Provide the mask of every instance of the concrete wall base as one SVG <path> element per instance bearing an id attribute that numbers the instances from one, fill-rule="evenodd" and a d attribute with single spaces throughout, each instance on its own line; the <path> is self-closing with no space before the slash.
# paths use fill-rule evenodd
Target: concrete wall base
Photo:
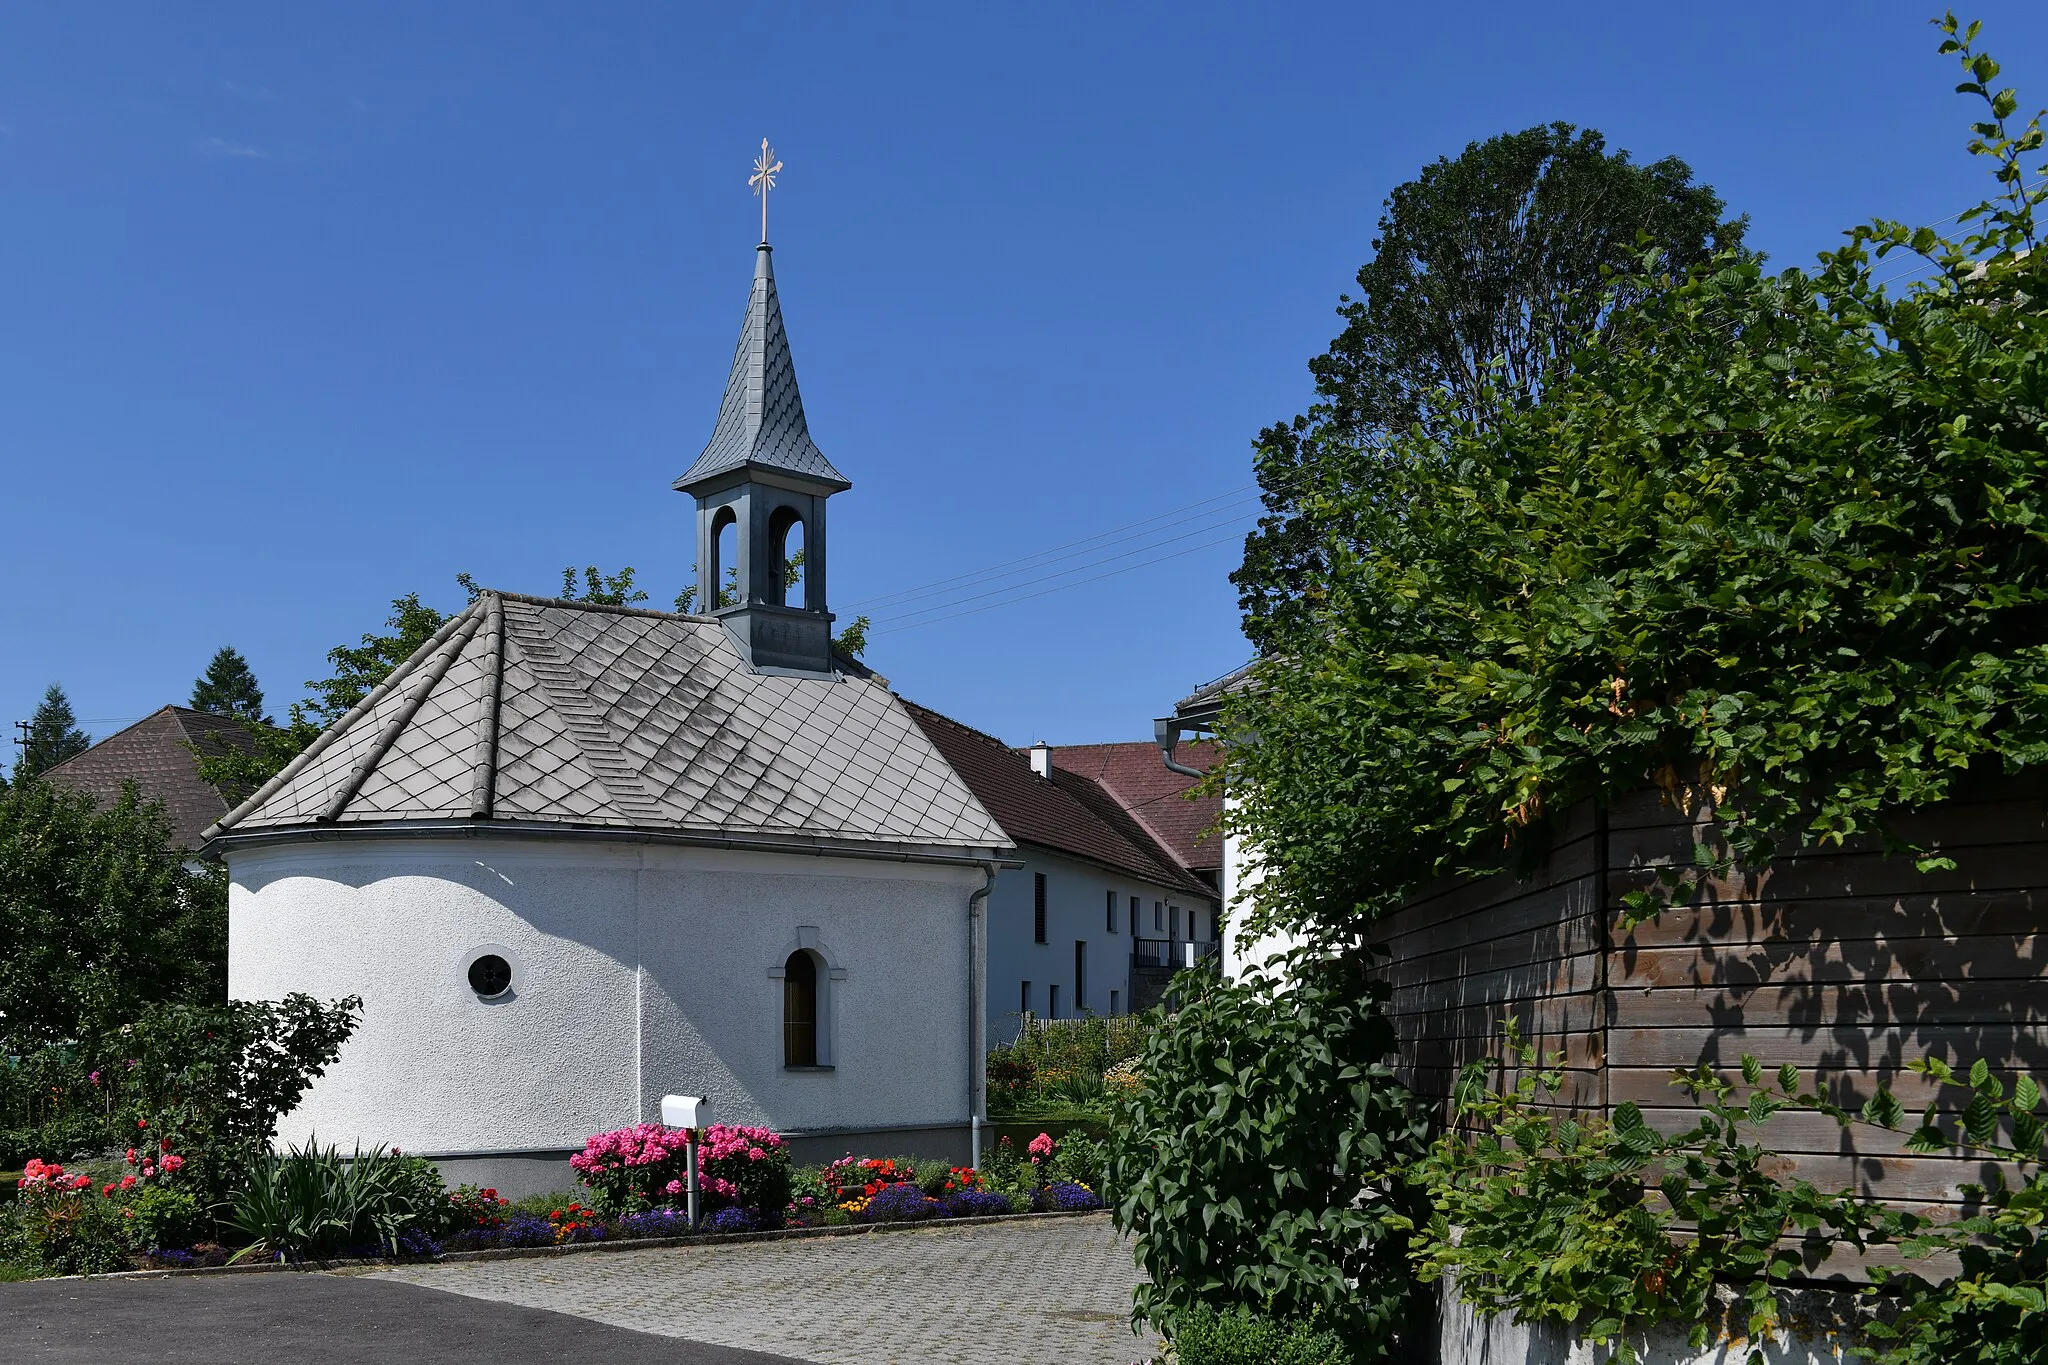
<path id="1" fill-rule="evenodd" d="M 1440 1365 L 1606 1365 L 1618 1357 L 1612 1345 L 1596 1348 L 1556 1323 L 1523 1324 L 1506 1314 L 1482 1318 L 1462 1301 L 1447 1278 L 1440 1293 Z M 1761 1344 L 1766 1365 L 1844 1365 L 1851 1360 L 1845 1339 L 1860 1319 L 1858 1295 L 1804 1291 L 1783 1295 L 1786 1334 Z M 1663 1324 L 1635 1336 L 1632 1342 L 1643 1365 L 1744 1365 L 1756 1343 L 1738 1335 L 1744 1319 L 1731 1314 L 1732 1320 L 1699 1351 L 1689 1346 L 1687 1324 Z M 1732 1305 L 1734 1296 L 1724 1293 L 1724 1309 Z"/>

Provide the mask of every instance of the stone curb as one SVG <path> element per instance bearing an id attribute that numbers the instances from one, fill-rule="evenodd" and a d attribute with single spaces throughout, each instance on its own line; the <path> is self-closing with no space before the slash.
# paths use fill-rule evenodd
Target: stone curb
<path id="1" fill-rule="evenodd" d="M 656 1238 L 630 1238 L 550 1246 L 502 1248 L 447 1253 L 430 1260 L 379 1260 L 361 1259 L 290 1262 L 267 1261 L 213 1267 L 159 1268 L 105 1273 L 96 1275 L 39 1277 L 38 1281 L 73 1280 L 152 1279 L 258 1273 L 316 1273 L 365 1274 L 394 1268 L 522 1259 L 551 1258 L 582 1253 L 619 1252 L 912 1232 L 992 1224 L 1105 1216 L 1107 1209 L 1097 1209 L 939 1219 Z"/>

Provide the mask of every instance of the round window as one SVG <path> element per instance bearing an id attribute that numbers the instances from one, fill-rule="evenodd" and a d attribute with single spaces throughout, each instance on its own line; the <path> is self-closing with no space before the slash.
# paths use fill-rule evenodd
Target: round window
<path id="1" fill-rule="evenodd" d="M 507 959 L 496 954 L 486 954 L 476 957 L 469 965 L 467 975 L 469 985 L 480 997 L 489 998 L 504 994 L 509 989 L 512 978 L 512 968 Z"/>

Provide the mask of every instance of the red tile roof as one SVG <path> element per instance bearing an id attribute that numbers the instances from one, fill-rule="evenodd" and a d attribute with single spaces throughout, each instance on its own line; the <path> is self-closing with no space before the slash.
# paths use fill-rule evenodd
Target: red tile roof
<path id="1" fill-rule="evenodd" d="M 1052 750 L 1054 767 L 1092 779 L 1184 867 L 1197 871 L 1220 871 L 1223 862 L 1221 835 L 1214 832 L 1221 816 L 1221 796 L 1186 797 L 1197 780 L 1166 769 L 1156 743 L 1128 742 L 1108 744 L 1057 746 Z M 1206 771 L 1221 757 L 1214 741 L 1183 742 L 1175 752 L 1176 761 Z"/>
<path id="2" fill-rule="evenodd" d="M 995 738 L 907 700 L 903 703 L 934 744 L 1014 842 L 1034 844 L 1110 867 L 1146 881 L 1214 901 L 1215 891 L 1196 877 L 1139 822 L 1128 815 L 1122 802 L 1096 780 L 1055 761 L 1052 779 L 1040 778 L 1032 769 L 1028 752 L 1015 749 Z"/>
<path id="3" fill-rule="evenodd" d="M 239 721 L 181 707 L 167 706 L 46 771 L 44 777 L 91 796 L 104 806 L 118 799 L 124 782 L 134 780 L 142 797 L 164 804 L 171 825 L 173 844 L 186 849 L 198 848 L 200 832 L 227 812 L 231 804 L 199 775 L 196 757 L 188 745 L 213 746 L 226 743 L 249 752 L 254 743 Z"/>

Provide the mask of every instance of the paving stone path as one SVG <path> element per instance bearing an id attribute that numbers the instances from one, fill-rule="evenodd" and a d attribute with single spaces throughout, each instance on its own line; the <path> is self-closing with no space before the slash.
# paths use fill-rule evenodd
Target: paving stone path
<path id="1" fill-rule="evenodd" d="M 402 1267 L 372 1277 L 558 1312 L 644 1332 L 757 1350 L 832 1365 L 1128 1365 L 1155 1353 L 1156 1338 L 1133 1336 L 1128 1325 L 1130 1293 L 1143 1276 L 1104 1215 L 811 1239 Z"/>

